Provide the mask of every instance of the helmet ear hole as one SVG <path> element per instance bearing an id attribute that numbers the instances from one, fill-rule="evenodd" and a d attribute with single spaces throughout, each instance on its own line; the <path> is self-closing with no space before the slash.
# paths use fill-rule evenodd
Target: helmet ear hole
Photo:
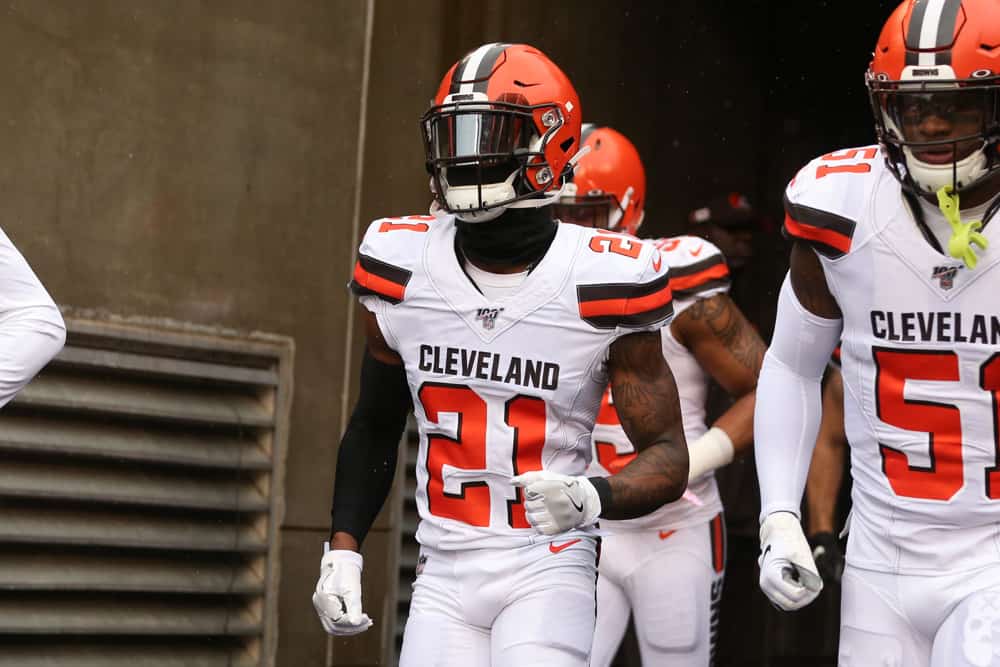
<path id="1" fill-rule="evenodd" d="M 564 141 L 560 145 L 560 147 L 563 152 L 568 152 L 575 142 L 575 137 L 570 137 Z"/>

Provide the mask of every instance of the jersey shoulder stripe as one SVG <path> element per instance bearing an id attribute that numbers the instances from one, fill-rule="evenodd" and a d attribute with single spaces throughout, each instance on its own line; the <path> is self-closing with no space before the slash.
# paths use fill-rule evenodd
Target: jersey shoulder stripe
<path id="1" fill-rule="evenodd" d="M 784 200 L 785 216 L 783 230 L 787 237 L 807 242 L 819 253 L 831 259 L 839 258 L 850 252 L 852 241 L 857 224 L 854 220 L 834 213 L 793 202 L 786 195 Z"/>
<path id="2" fill-rule="evenodd" d="M 598 329 L 630 328 L 645 327 L 670 318 L 673 313 L 672 293 L 670 282 L 671 273 L 668 269 L 662 276 L 646 283 L 626 284 L 603 284 L 577 285 L 577 293 L 580 317 Z"/>
<path id="3" fill-rule="evenodd" d="M 787 237 L 808 243 L 819 254 L 829 259 L 838 259 L 850 253 L 856 245 L 864 240 L 865 232 L 858 232 L 859 222 L 865 219 L 874 193 L 886 175 L 885 161 L 877 145 L 837 150 L 818 157 L 806 164 L 791 181 L 785 191 L 784 201 L 785 215 L 783 231 Z"/>
<path id="4" fill-rule="evenodd" d="M 377 296 L 392 304 L 399 304 L 405 297 L 405 292 L 407 284 L 412 276 L 412 272 L 374 258 L 364 254 L 360 254 L 349 287 L 356 296 Z"/>
<path id="5" fill-rule="evenodd" d="M 671 266 L 671 286 L 675 298 L 691 298 L 701 293 L 728 286 L 730 281 L 730 273 L 724 258 L 721 254 L 713 254 L 700 261 L 682 266 Z"/>
<path id="6" fill-rule="evenodd" d="M 406 289 L 415 271 L 419 271 L 420 262 L 434 217 L 420 215 L 377 219 L 369 225 L 360 245 L 349 288 L 357 298 L 376 297 L 387 303 L 394 305 L 401 303 L 406 295 Z"/>

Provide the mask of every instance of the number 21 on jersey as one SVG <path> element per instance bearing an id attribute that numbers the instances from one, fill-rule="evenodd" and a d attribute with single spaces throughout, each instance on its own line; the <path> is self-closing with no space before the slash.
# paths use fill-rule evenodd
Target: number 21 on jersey
<path id="1" fill-rule="evenodd" d="M 485 479 L 475 479 L 475 472 L 485 472 L 487 468 L 487 436 L 491 420 L 496 420 L 499 415 L 491 415 L 488 403 L 467 385 L 426 382 L 419 388 L 418 397 L 429 422 L 440 425 L 444 414 L 457 415 L 454 437 L 438 434 L 428 434 L 426 462 L 428 477 L 426 492 L 429 512 L 436 516 L 460 521 L 472 526 L 489 527 L 491 523 L 491 492 Z M 546 436 L 546 406 L 541 398 L 518 394 L 504 403 L 502 423 L 513 432 L 509 453 L 514 475 L 542 469 L 542 452 Z M 522 489 L 512 487 L 515 498 L 506 501 L 506 523 L 511 528 L 529 528 L 523 505 Z M 458 491 L 446 489 L 445 476 L 449 467 L 451 473 L 466 480 L 458 484 Z"/>

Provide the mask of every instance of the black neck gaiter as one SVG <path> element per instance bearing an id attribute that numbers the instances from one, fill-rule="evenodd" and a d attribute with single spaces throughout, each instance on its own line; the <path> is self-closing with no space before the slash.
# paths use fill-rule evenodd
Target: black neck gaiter
<path id="1" fill-rule="evenodd" d="M 497 218 L 488 222 L 470 223 L 456 219 L 456 245 L 469 260 L 480 264 L 521 265 L 534 265 L 544 256 L 556 234 L 558 223 L 552 219 L 551 208 L 547 206 L 538 208 L 509 209 Z"/>

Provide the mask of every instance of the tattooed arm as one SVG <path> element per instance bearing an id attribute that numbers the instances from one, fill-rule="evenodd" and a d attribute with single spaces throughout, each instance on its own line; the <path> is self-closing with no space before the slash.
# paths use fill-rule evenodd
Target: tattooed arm
<path id="1" fill-rule="evenodd" d="M 671 324 L 671 332 L 675 339 L 690 351 L 703 369 L 737 400 L 712 426 L 723 430 L 731 442 L 730 458 L 746 453 L 753 441 L 753 416 L 756 384 L 766 347 L 757 332 L 728 295 L 718 294 L 708 298 L 700 299 L 680 313 Z"/>
<path id="2" fill-rule="evenodd" d="M 637 457 L 617 474 L 607 479 L 606 497 L 602 497 L 602 518 L 623 519 L 641 516 L 681 497 L 686 487 L 688 476 L 688 457 L 675 381 L 662 353 L 660 333 L 629 333 L 611 345 L 609 364 L 612 392 L 619 417 L 626 434 L 638 452 Z"/>

